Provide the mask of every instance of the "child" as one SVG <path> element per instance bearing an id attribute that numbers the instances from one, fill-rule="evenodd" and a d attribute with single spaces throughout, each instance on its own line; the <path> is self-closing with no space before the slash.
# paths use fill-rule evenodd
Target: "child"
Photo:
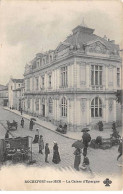
<path id="1" fill-rule="evenodd" d="M 89 159 L 87 156 L 84 156 L 84 158 L 81 169 L 83 170 L 87 169 L 88 170 L 92 173 L 92 172 L 89 165 L 90 164 Z"/>
<path id="2" fill-rule="evenodd" d="M 46 143 L 45 148 L 45 162 L 48 163 L 49 163 L 48 160 L 48 155 L 50 154 L 49 145 L 50 144 Z"/>

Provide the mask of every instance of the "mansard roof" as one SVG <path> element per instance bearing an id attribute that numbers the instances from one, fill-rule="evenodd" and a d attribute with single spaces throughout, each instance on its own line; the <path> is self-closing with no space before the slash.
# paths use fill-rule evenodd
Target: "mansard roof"
<path id="1" fill-rule="evenodd" d="M 93 34 L 94 31 L 95 30 L 90 28 L 80 26 L 76 27 L 73 31 L 73 34 L 67 37 L 67 39 L 63 42 L 68 43 L 72 45 L 77 45 L 79 44 L 81 49 L 83 49 L 83 47 L 87 44 L 92 41 L 96 41 L 99 40 L 110 50 L 119 49 L 119 46 L 113 43 L 109 40 L 106 40 L 106 39 L 99 36 L 95 34 Z"/>

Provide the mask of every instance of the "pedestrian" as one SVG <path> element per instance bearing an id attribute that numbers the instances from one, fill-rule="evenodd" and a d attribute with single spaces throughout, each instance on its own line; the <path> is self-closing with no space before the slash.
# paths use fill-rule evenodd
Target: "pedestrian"
<path id="1" fill-rule="evenodd" d="M 32 119 L 30 121 L 29 129 L 32 130 L 34 125 L 34 123 Z"/>
<path id="2" fill-rule="evenodd" d="M 86 156 L 84 156 L 84 157 L 81 169 L 83 170 L 87 170 L 91 172 L 92 173 L 91 169 L 90 168 L 90 162 L 88 157 Z"/>
<path id="3" fill-rule="evenodd" d="M 52 163 L 53 161 L 56 165 L 57 164 L 61 161 L 60 156 L 58 149 L 58 145 L 57 142 L 54 141 L 53 152 L 53 156 Z"/>
<path id="4" fill-rule="evenodd" d="M 9 138 L 9 131 L 8 129 L 5 135 L 5 139 Z"/>
<path id="5" fill-rule="evenodd" d="M 37 127 L 35 137 L 33 141 L 33 143 L 38 143 L 39 137 L 39 129 Z"/>
<path id="6" fill-rule="evenodd" d="M 87 147 L 84 147 L 83 150 L 83 156 L 86 156 L 87 154 Z"/>
<path id="7" fill-rule="evenodd" d="M 24 119 L 22 117 L 21 122 L 21 127 L 24 128 Z"/>
<path id="8" fill-rule="evenodd" d="M 103 131 L 103 122 L 101 121 L 98 122 L 99 130 L 99 131 Z"/>
<path id="9" fill-rule="evenodd" d="M 82 139 L 84 146 L 84 154 L 85 152 L 87 156 L 87 151 L 88 145 L 91 140 L 91 136 L 90 135 L 87 131 L 87 130 L 83 132 Z"/>
<path id="10" fill-rule="evenodd" d="M 91 141 L 91 137 L 89 133 L 86 131 L 84 131 L 82 137 L 83 143 L 85 147 L 88 147 L 89 142 Z"/>
<path id="11" fill-rule="evenodd" d="M 116 129 L 112 131 L 114 132 L 110 135 L 115 138 L 120 138 L 122 136 L 120 136 L 118 131 Z"/>
<path id="12" fill-rule="evenodd" d="M 20 110 L 22 116 L 23 109 L 22 111 L 22 107 Z"/>
<path id="13" fill-rule="evenodd" d="M 118 148 L 119 156 L 118 154 L 117 161 L 122 155 L 123 150 L 121 149 L 123 149 L 122 144 L 123 144 L 123 140 L 121 138 L 120 143 Z"/>
<path id="14" fill-rule="evenodd" d="M 39 147 L 39 153 L 43 154 L 44 145 L 43 136 L 41 134 L 40 137 L 38 141 Z"/>
<path id="15" fill-rule="evenodd" d="M 76 148 L 76 150 L 74 152 L 75 157 L 74 162 L 74 168 L 78 171 L 79 171 L 79 167 L 81 160 L 81 154 L 82 152 L 80 148 Z"/>
<path id="16" fill-rule="evenodd" d="M 113 132 L 116 132 L 116 125 L 115 121 L 113 121 L 112 126 Z"/>
<path id="17" fill-rule="evenodd" d="M 49 145 L 50 144 L 46 143 L 45 148 L 45 162 L 48 163 L 49 163 L 48 160 L 48 156 L 50 153 Z"/>

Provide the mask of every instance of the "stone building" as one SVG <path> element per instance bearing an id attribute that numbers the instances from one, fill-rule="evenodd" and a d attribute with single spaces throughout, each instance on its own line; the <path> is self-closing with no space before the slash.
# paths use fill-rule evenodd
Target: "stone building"
<path id="1" fill-rule="evenodd" d="M 94 29 L 83 26 L 78 26 L 72 30 L 72 34 L 67 37 L 65 41 L 61 42 L 56 49 L 43 53 L 38 53 L 34 59 L 30 63 L 25 66 L 24 80 L 25 86 L 25 111 L 31 114 L 37 115 L 43 119 L 50 121 L 55 124 L 63 123 L 67 123 L 69 130 L 78 131 L 84 126 L 92 125 L 101 120 L 105 123 L 110 123 L 117 120 L 116 110 L 117 108 L 115 93 L 121 86 L 121 59 L 119 55 L 119 47 L 113 40 L 109 40 L 105 35 L 103 38 L 94 34 Z"/>
<path id="2" fill-rule="evenodd" d="M 3 106 L 7 106 L 8 104 L 8 86 L 0 85 L 0 105 Z"/>
<path id="3" fill-rule="evenodd" d="M 15 79 L 11 78 L 8 84 L 8 97 L 9 101 L 8 106 L 11 108 L 18 110 L 20 110 L 21 106 L 22 96 L 23 80 L 24 79 Z"/>

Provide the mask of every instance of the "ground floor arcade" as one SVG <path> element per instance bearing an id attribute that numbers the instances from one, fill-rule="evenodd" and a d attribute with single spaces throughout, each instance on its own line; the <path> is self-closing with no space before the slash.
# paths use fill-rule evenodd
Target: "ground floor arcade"
<path id="1" fill-rule="evenodd" d="M 88 93 L 84 94 L 80 93 L 80 94 L 52 94 L 44 95 L 46 94 L 38 95 L 35 94 L 31 95 L 26 95 L 25 98 L 22 103 L 22 108 L 28 113 L 43 119 L 51 122 L 57 125 L 66 123 L 68 127 L 68 130 L 75 131 L 80 131 L 82 127 L 90 125 L 92 126 L 96 124 L 100 119 L 104 123 L 110 123 L 117 120 L 120 121 L 120 115 L 121 109 L 119 105 L 117 106 L 115 94 L 108 93 L 108 94 L 104 93 L 96 94 Z M 119 116 L 116 116 L 118 112 Z"/>

